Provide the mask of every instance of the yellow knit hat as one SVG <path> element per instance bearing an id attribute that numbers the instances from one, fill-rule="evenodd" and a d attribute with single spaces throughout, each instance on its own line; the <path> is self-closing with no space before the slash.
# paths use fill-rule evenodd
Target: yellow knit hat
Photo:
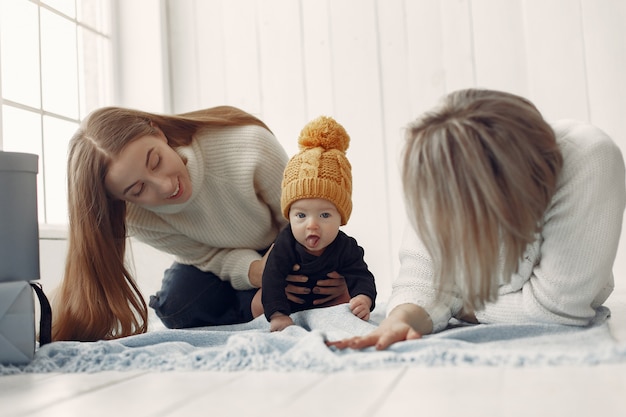
<path id="1" fill-rule="evenodd" d="M 350 142 L 349 136 L 343 127 L 332 118 L 320 116 L 307 124 L 302 130 L 298 140 L 300 152 L 291 158 L 285 169 L 282 184 L 281 206 L 284 217 L 288 219 L 291 204 L 297 200 L 308 198 L 320 198 L 332 201 L 341 215 L 342 226 L 346 224 L 351 214 L 352 208 L 352 183 L 351 166 L 345 154 Z"/>

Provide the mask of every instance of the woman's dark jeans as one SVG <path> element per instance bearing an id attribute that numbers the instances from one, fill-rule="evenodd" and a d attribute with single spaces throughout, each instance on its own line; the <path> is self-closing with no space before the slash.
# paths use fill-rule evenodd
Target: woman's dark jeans
<path id="1" fill-rule="evenodd" d="M 165 271 L 161 289 L 154 295 L 150 297 L 149 306 L 155 310 L 157 315 L 168 328 L 184 328 L 244 323 L 253 319 L 250 305 L 257 289 L 238 291 L 233 288 L 229 282 L 223 281 L 213 273 L 201 271 L 196 267 L 175 262 L 169 269 Z"/>

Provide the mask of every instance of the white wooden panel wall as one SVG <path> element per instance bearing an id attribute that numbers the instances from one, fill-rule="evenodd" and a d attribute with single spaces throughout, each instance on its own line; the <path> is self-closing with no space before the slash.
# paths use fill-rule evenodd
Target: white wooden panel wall
<path id="1" fill-rule="evenodd" d="M 348 155 L 353 165 L 354 187 L 354 211 L 345 231 L 355 236 L 365 249 L 367 260 L 378 279 L 381 296 L 389 295 L 389 285 L 398 268 L 397 251 L 405 221 L 397 164 L 402 141 L 402 127 L 411 119 L 434 104 L 446 92 L 465 87 L 485 87 L 507 90 L 533 100 L 548 119 L 573 118 L 591 121 L 612 135 L 626 154 L 626 82 L 626 1 L 619 0 L 220 0 L 169 0 L 166 4 L 169 34 L 172 111 L 180 112 L 222 104 L 236 105 L 264 119 L 290 154 L 296 153 L 298 132 L 307 121 L 321 114 L 331 115 L 346 127 L 352 139 Z M 626 287 L 626 242 L 622 242 L 615 269 L 618 286 Z"/>

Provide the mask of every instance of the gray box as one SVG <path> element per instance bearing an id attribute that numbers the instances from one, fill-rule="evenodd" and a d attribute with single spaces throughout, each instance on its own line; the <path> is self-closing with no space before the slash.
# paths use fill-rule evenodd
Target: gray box
<path id="1" fill-rule="evenodd" d="M 39 242 L 39 237 L 37 203 L 37 188 L 38 156 L 34 154 L 9 152 L 0 151 L 0 282 L 17 281 L 28 281 L 40 279 Z"/>

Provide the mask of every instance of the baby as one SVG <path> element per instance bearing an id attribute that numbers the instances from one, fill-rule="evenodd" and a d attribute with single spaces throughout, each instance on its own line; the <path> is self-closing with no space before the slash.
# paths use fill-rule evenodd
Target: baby
<path id="1" fill-rule="evenodd" d="M 294 312 L 319 307 L 314 301 L 326 295 L 311 293 L 317 281 L 328 279 L 328 273 L 336 272 L 345 278 L 350 296 L 350 310 L 359 318 L 367 320 L 375 305 L 376 291 L 374 277 L 364 260 L 364 252 L 355 239 L 338 229 L 347 223 L 352 210 L 352 183 L 351 166 L 345 155 L 350 139 L 345 129 L 332 118 L 322 116 L 312 121 L 303 128 L 299 138 L 300 152 L 291 159 L 285 169 L 282 184 L 281 208 L 289 223 L 279 234 L 267 259 L 263 275 L 261 295 L 265 317 L 270 321 L 270 331 L 280 331 L 294 323 L 289 314 Z M 311 289 L 310 293 L 301 296 L 303 304 L 288 300 L 285 290 L 288 275 L 296 273 L 308 277 L 308 281 L 300 284 Z"/>

